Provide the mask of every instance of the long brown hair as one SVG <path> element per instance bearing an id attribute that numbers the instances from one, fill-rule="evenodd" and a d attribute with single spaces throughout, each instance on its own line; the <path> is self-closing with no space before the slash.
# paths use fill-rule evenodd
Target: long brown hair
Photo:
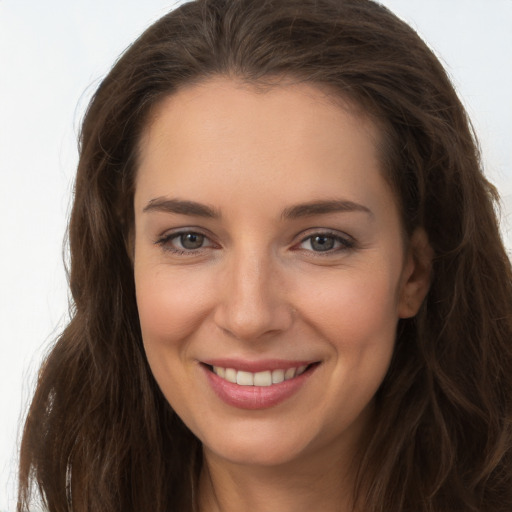
<path id="1" fill-rule="evenodd" d="M 94 95 L 83 122 L 74 203 L 69 228 L 72 319 L 42 365 L 37 388 L 25 425 L 21 453 L 18 512 L 28 510 L 34 485 L 50 512 L 173 510 L 181 512 L 194 510 L 195 486 L 201 466 L 201 445 L 170 408 L 153 379 L 144 354 L 135 299 L 130 250 L 133 218 L 133 194 L 138 142 L 152 106 L 181 87 L 219 74 L 256 84 L 271 85 L 283 77 L 324 86 L 361 107 L 380 127 L 384 138 L 380 148 L 384 170 L 397 195 L 406 232 L 423 225 L 435 254 L 431 289 L 417 317 L 399 323 L 394 359 L 376 398 L 377 414 L 371 438 L 359 465 L 355 498 L 364 512 L 447 512 L 470 511 L 503 512 L 512 510 L 512 284 L 510 264 L 500 238 L 495 212 L 496 192 L 482 174 L 477 145 L 464 110 L 440 63 L 414 31 L 382 6 L 369 0 L 198 0 L 180 6 L 148 29 L 120 58 Z"/>

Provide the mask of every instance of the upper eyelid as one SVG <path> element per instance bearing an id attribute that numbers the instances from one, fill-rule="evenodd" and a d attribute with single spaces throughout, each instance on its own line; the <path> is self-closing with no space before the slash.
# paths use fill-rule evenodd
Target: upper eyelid
<path id="1" fill-rule="evenodd" d="M 331 236 L 335 238 L 344 239 L 355 243 L 355 238 L 349 234 L 345 232 L 338 230 L 327 228 L 311 228 L 301 232 L 297 237 L 299 241 L 303 241 L 316 235 L 320 235 Z"/>
<path id="2" fill-rule="evenodd" d="M 302 243 L 316 235 L 320 235 L 329 236 L 352 244 L 356 244 L 354 237 L 345 232 L 330 228 L 313 227 L 302 231 L 293 237 L 295 241 L 292 242 L 292 246 Z M 196 226 L 174 228 L 166 230 L 155 239 L 155 245 L 178 237 L 184 234 L 195 233 L 205 237 L 213 245 L 221 245 L 215 241 L 215 237 L 206 229 Z"/>
<path id="3" fill-rule="evenodd" d="M 195 249 L 199 250 L 207 248 L 210 246 L 218 245 L 212 238 L 209 234 L 207 234 L 202 230 L 198 228 L 194 228 L 188 229 L 179 228 L 175 230 L 169 230 L 165 231 L 154 240 L 154 245 L 162 245 L 166 243 L 174 240 L 178 238 L 183 235 L 190 234 L 196 234 L 201 236 L 208 240 L 209 244 L 208 246 Z M 190 252 L 194 251 L 193 249 L 189 249 Z"/>
<path id="4" fill-rule="evenodd" d="M 154 241 L 154 245 L 159 246 L 159 249 L 166 253 L 181 256 L 197 256 L 204 253 L 204 251 L 219 248 L 217 244 L 208 236 L 202 233 L 198 230 L 179 230 L 177 231 L 165 233 Z M 176 239 L 185 234 L 193 234 L 191 233 L 203 236 L 208 242 L 208 244 L 194 249 L 188 249 L 184 247 L 180 247 L 174 244 Z"/>
<path id="5" fill-rule="evenodd" d="M 299 243 L 301 244 L 307 241 L 316 237 L 317 236 L 328 238 L 332 238 L 333 239 L 341 244 L 348 246 L 352 246 L 354 244 L 352 240 L 346 237 L 332 235 L 324 234 L 326 233 L 321 233 L 317 235 L 312 235 L 305 238 L 300 242 Z"/>
<path id="6" fill-rule="evenodd" d="M 315 236 L 323 236 L 327 238 L 331 238 L 340 243 L 345 245 L 350 246 L 354 245 L 354 241 L 350 238 L 337 235 L 334 235 L 326 233 L 317 233 L 319 234 L 315 234 L 307 236 L 299 241 L 298 244 L 302 244 L 307 241 L 313 238 L 315 238 Z"/>
<path id="7" fill-rule="evenodd" d="M 159 234 L 157 236 L 157 241 L 170 238 L 184 234 L 190 233 L 194 233 L 199 234 L 211 240 L 212 240 L 213 236 L 209 231 L 203 228 L 194 226 L 187 226 L 185 227 L 173 228 L 164 230 Z"/>
<path id="8" fill-rule="evenodd" d="M 293 244 L 292 249 L 305 251 L 317 257 L 326 257 L 335 255 L 344 251 L 352 250 L 358 247 L 356 239 L 347 233 L 336 230 L 328 229 L 314 229 L 308 233 L 303 233 L 298 241 Z M 326 250 L 324 251 L 317 251 L 310 249 L 299 247 L 303 244 L 316 236 L 324 236 L 333 238 L 341 246 Z"/>

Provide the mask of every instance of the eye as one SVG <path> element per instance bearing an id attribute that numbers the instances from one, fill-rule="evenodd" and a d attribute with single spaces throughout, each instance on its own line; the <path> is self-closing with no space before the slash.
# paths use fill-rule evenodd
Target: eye
<path id="1" fill-rule="evenodd" d="M 299 245 L 300 249 L 321 253 L 322 252 L 336 252 L 342 250 L 353 248 L 355 244 L 353 240 L 348 237 L 344 237 L 336 234 L 328 233 L 316 233 L 303 239 Z"/>
<path id="2" fill-rule="evenodd" d="M 178 235 L 175 240 L 177 243 L 178 241 L 182 248 L 189 250 L 194 250 L 198 249 L 202 247 L 205 240 L 205 236 L 197 233 L 186 233 Z"/>
<path id="3" fill-rule="evenodd" d="M 183 231 L 181 232 L 168 234 L 155 242 L 161 246 L 164 250 L 181 254 L 194 253 L 200 250 L 214 245 L 208 237 L 200 233 L 192 231 Z"/>

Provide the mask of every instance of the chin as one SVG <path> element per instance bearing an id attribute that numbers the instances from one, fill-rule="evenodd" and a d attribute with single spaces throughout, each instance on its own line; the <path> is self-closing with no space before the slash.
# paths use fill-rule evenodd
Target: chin
<path id="1" fill-rule="evenodd" d="M 277 421 L 263 421 L 246 421 L 234 422 L 221 431 L 214 432 L 210 431 L 203 435 L 199 432 L 198 436 L 202 442 L 206 457 L 212 456 L 237 465 L 250 465 L 262 467 L 283 466 L 291 463 L 296 464 L 302 460 L 311 460 L 318 453 L 322 453 L 322 446 L 327 442 L 330 451 L 336 450 L 337 441 L 327 433 L 319 431 L 318 425 L 298 420 L 294 426 L 281 424 Z"/>
<path id="2" fill-rule="evenodd" d="M 245 466 L 264 467 L 276 467 L 297 462 L 304 453 L 305 447 L 299 443 L 295 444 L 287 442 L 283 444 L 282 439 L 274 439 L 270 442 L 249 442 L 245 440 L 232 440 L 229 443 L 210 446 L 203 444 L 206 457 L 213 455 L 214 457 L 222 459 L 232 464 Z"/>

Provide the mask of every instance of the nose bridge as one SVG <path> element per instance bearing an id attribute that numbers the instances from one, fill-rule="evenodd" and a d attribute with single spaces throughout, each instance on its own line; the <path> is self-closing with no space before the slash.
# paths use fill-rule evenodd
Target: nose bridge
<path id="1" fill-rule="evenodd" d="M 228 260 L 221 284 L 224 288 L 222 299 L 218 305 L 216 317 L 217 323 L 220 327 L 238 339 L 255 340 L 265 335 L 279 332 L 288 328 L 291 322 L 291 310 L 286 301 L 280 275 L 278 263 L 270 251 L 259 248 L 241 248 L 232 252 Z"/>

